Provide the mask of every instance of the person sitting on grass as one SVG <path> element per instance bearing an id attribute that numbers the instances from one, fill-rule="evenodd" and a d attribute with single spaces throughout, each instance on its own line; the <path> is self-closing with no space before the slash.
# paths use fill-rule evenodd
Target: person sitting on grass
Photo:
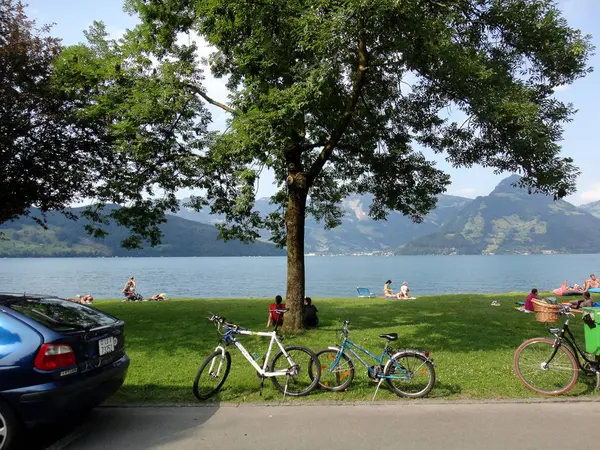
<path id="1" fill-rule="evenodd" d="M 594 303 L 589 292 L 587 292 L 587 291 L 583 293 L 583 298 L 569 302 L 572 309 L 580 309 L 584 307 L 593 307 Z"/>
<path id="2" fill-rule="evenodd" d="M 542 299 L 538 294 L 538 289 L 534 287 L 531 291 L 531 293 L 527 296 L 524 307 L 524 311 L 533 312 L 534 310 L 533 299 L 535 299 L 542 300 Z"/>
<path id="3" fill-rule="evenodd" d="M 591 288 L 599 288 L 600 286 L 600 280 L 598 280 L 594 274 L 591 274 L 589 279 L 584 282 L 583 291 L 587 291 Z"/>
<path id="4" fill-rule="evenodd" d="M 303 320 L 305 327 L 309 328 L 318 326 L 318 319 L 317 315 L 318 309 L 312 304 L 312 300 L 310 297 L 306 297 L 304 302 L 303 311 Z"/>
<path id="5" fill-rule="evenodd" d="M 384 295 L 387 296 L 394 296 L 393 290 L 392 290 L 390 286 L 392 283 L 392 281 L 388 279 L 384 285 Z"/>
<path id="6" fill-rule="evenodd" d="M 166 295 L 165 293 L 162 293 L 154 295 L 151 298 L 152 301 L 163 301 L 167 299 Z"/>
<path id="7" fill-rule="evenodd" d="M 277 325 L 283 325 L 284 313 L 279 314 L 275 310 L 281 309 L 285 309 L 286 305 L 282 303 L 282 298 L 279 294 L 275 298 L 275 303 L 272 303 L 269 307 L 269 313 L 266 328 Z"/>
<path id="8" fill-rule="evenodd" d="M 404 282 L 403 282 L 399 292 L 397 293 L 396 297 L 399 299 L 407 299 L 411 298 L 409 294 L 410 290 L 406 281 Z"/>

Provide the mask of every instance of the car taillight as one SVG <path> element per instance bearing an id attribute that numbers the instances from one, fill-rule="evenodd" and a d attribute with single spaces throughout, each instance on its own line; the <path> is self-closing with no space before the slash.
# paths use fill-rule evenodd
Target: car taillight
<path id="1" fill-rule="evenodd" d="M 47 371 L 72 366 L 76 364 L 76 357 L 70 345 L 64 344 L 43 344 L 38 353 L 34 361 L 34 366 L 38 369 Z"/>

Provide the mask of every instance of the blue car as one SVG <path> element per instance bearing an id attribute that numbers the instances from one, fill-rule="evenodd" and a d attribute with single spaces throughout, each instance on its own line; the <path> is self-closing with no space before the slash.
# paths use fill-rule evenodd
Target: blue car
<path id="1" fill-rule="evenodd" d="M 89 306 L 50 296 L 22 294 L 0 294 L 0 450 L 17 448 L 22 432 L 32 426 L 59 421 L 94 407 L 117 391 L 124 382 L 130 361 L 125 351 L 124 322 L 108 314 Z"/>

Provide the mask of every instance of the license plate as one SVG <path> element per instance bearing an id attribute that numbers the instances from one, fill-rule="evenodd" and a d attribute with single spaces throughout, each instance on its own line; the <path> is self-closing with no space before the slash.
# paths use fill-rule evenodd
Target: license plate
<path id="1" fill-rule="evenodd" d="M 110 337 L 99 340 L 99 355 L 101 356 L 114 351 L 118 341 L 119 340 L 115 337 Z"/>

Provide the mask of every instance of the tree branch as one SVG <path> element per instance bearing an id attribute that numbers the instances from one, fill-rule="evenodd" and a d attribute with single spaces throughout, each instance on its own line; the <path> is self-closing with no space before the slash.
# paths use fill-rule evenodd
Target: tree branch
<path id="1" fill-rule="evenodd" d="M 330 158 L 335 148 L 349 124 L 356 108 L 365 79 L 365 71 L 367 70 L 368 59 L 365 38 L 361 37 L 359 41 L 359 49 L 358 53 L 359 59 L 357 71 L 352 90 L 351 96 L 345 111 L 340 120 L 334 129 L 329 139 L 317 158 L 312 165 L 308 173 L 309 186 L 312 184 L 321 171 L 325 164 Z"/>
<path id="2" fill-rule="evenodd" d="M 192 90 L 197 94 L 199 95 L 205 100 L 209 103 L 222 109 L 232 114 L 236 114 L 236 110 L 232 108 L 211 98 L 205 93 L 197 87 L 195 86 L 191 86 Z"/>

